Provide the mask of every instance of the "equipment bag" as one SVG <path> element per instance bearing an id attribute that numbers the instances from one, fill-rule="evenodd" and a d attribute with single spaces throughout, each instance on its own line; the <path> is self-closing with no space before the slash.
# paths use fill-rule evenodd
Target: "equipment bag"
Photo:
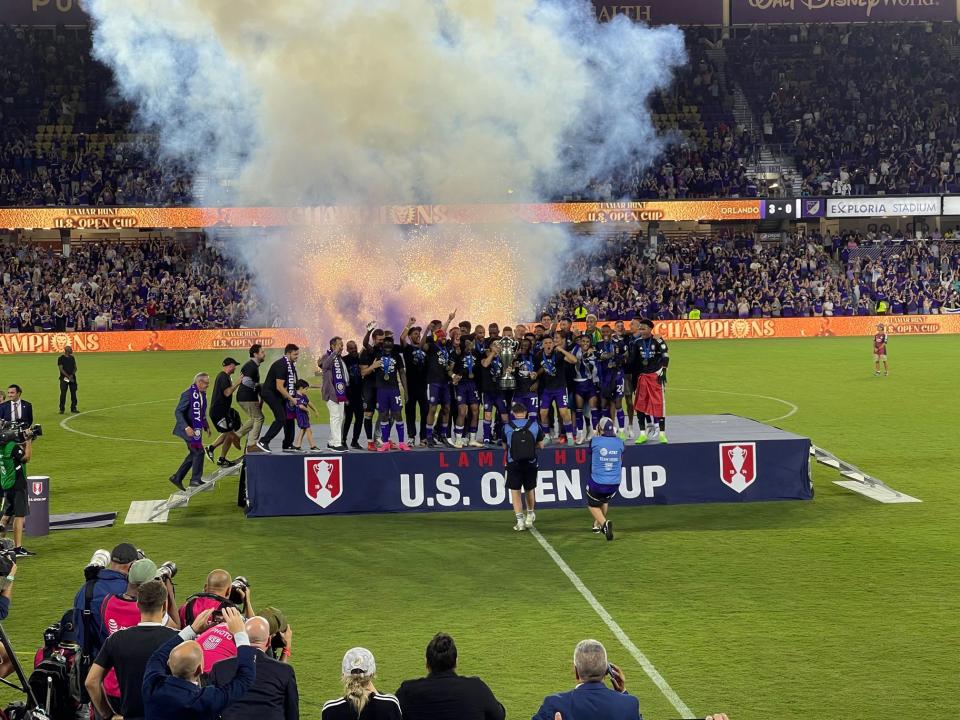
<path id="1" fill-rule="evenodd" d="M 511 436 L 510 447 L 510 456 L 514 462 L 529 461 L 536 459 L 536 438 L 530 430 L 535 418 L 530 417 L 523 426 L 517 427 L 512 420 L 508 423 L 514 431 Z"/>

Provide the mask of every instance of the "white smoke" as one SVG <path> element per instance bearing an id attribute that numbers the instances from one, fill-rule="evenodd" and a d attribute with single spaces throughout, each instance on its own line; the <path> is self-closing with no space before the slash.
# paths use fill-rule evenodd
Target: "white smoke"
<path id="1" fill-rule="evenodd" d="M 682 34 L 675 27 L 650 28 L 622 18 L 600 25 L 585 0 L 89 0 L 85 4 L 93 19 L 95 56 L 113 68 L 122 94 L 136 104 L 141 122 L 159 131 L 163 153 L 210 178 L 207 202 L 241 205 L 379 204 L 538 201 L 554 194 L 579 190 L 629 157 L 649 163 L 661 148 L 646 107 L 650 93 L 670 83 L 673 70 L 685 61 Z M 353 328 L 384 304 L 437 315 L 440 303 L 479 313 L 478 293 L 493 294 L 500 304 L 496 319 L 517 320 L 529 313 L 537 296 L 558 281 L 558 261 L 567 247 L 566 233 L 554 227 L 487 228 L 477 226 L 426 230 L 413 241 L 397 230 L 342 228 L 283 236 L 268 256 L 258 243 L 242 243 L 241 251 L 262 272 L 261 290 L 274 288 L 298 266 L 316 301 L 303 315 L 321 310 L 334 322 L 349 322 Z M 331 275 L 321 264 L 335 251 L 362 264 L 349 276 Z M 501 283 L 470 284 L 473 273 L 504 276 Z M 290 295 L 275 289 L 273 299 L 291 305 Z M 301 319 L 317 330 L 323 323 L 314 316 Z M 405 280 L 423 270 L 429 277 L 418 276 L 416 288 Z M 486 267 L 467 264 L 489 257 Z M 364 262 L 364 258 L 383 257 L 384 263 Z"/>

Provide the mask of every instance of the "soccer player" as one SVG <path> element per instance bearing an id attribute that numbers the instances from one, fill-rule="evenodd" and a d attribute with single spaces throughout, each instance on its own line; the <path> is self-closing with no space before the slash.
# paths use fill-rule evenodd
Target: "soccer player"
<path id="1" fill-rule="evenodd" d="M 516 520 L 514 530 L 520 531 L 534 527 L 535 518 L 535 493 L 539 468 L 537 450 L 542 448 L 545 438 L 544 430 L 537 422 L 535 414 L 527 412 L 527 407 L 522 403 L 515 403 L 512 408 L 512 417 L 504 427 L 504 445 L 507 451 L 506 479 L 505 486 L 510 492 Z M 526 516 L 523 511 L 522 499 L 526 500 Z M 525 497 L 521 499 L 521 491 Z"/>
<path id="2" fill-rule="evenodd" d="M 883 363 L 884 376 L 889 375 L 887 356 L 887 341 L 888 337 L 885 331 L 885 327 L 882 323 L 877 325 L 877 332 L 874 336 L 873 345 L 874 351 L 875 375 L 880 376 L 880 364 Z"/>
<path id="3" fill-rule="evenodd" d="M 539 397 L 538 393 L 539 383 L 536 372 L 536 360 L 533 348 L 533 334 L 528 334 L 521 339 L 515 364 L 517 376 L 517 386 L 514 393 L 514 400 L 525 405 L 529 413 L 537 413 L 539 408 Z"/>
<path id="4" fill-rule="evenodd" d="M 479 414 L 479 395 L 476 387 L 480 364 L 475 351 L 475 343 L 472 336 L 467 335 L 461 338 L 459 350 L 455 355 L 455 363 L 452 377 L 457 404 L 457 418 L 452 443 L 455 448 L 462 448 L 465 444 L 471 447 L 482 447 L 483 443 L 476 440 Z M 466 425 L 469 418 L 470 426 Z"/>
<path id="5" fill-rule="evenodd" d="M 647 427 L 655 422 L 659 428 L 660 443 L 668 443 L 665 431 L 665 402 L 663 389 L 666 383 L 666 371 L 669 363 L 668 346 L 662 338 L 653 335 L 653 321 L 645 318 L 640 320 L 640 337 L 636 343 L 632 369 L 635 373 L 635 407 L 641 430 L 635 442 L 639 445 L 648 441 Z"/>
<path id="6" fill-rule="evenodd" d="M 613 524 L 607 518 L 609 501 L 614 497 L 620 485 L 624 445 L 623 440 L 616 436 L 613 421 L 605 416 L 600 421 L 596 435 L 591 439 L 591 473 L 586 486 L 586 496 L 589 511 L 594 520 L 593 533 L 603 533 L 609 542 L 613 539 Z"/>
<path id="7" fill-rule="evenodd" d="M 555 406 L 558 412 L 562 426 L 562 432 L 556 440 L 560 444 L 573 443 L 575 439 L 567 389 L 565 363 L 574 365 L 577 361 L 575 356 L 563 348 L 556 346 L 553 337 L 544 336 L 542 350 L 537 359 L 536 373 L 540 384 L 540 424 L 547 427 L 550 409 Z"/>
<path id="8" fill-rule="evenodd" d="M 428 447 L 436 447 L 437 441 L 434 437 L 434 429 L 438 413 L 440 414 L 440 443 L 450 446 L 447 436 L 448 425 L 450 421 L 450 377 L 453 361 L 451 357 L 451 345 L 443 328 L 437 328 L 434 332 L 427 335 L 422 346 L 426 352 L 427 362 L 427 383 L 428 409 L 426 433 L 426 443 Z"/>
<path id="9" fill-rule="evenodd" d="M 408 395 L 405 407 L 405 415 L 410 445 L 414 445 L 418 436 L 422 447 L 426 447 L 426 432 L 428 407 L 427 396 L 427 358 L 426 353 L 421 346 L 422 334 L 421 328 L 413 325 L 416 319 L 411 317 L 406 328 L 400 338 L 406 375 Z M 417 431 L 417 413 L 418 407 L 420 416 L 419 435 Z"/>
<path id="10" fill-rule="evenodd" d="M 592 343 L 596 345 L 600 343 L 602 339 L 602 331 L 596 327 L 598 319 L 596 315 L 591 313 L 586 316 L 586 327 L 584 334 L 590 337 Z"/>
<path id="11" fill-rule="evenodd" d="M 386 452 L 392 449 L 407 451 L 411 449 L 405 441 L 405 430 L 400 387 L 406 392 L 406 381 L 402 355 L 398 346 L 394 345 L 393 336 L 385 334 L 372 365 L 368 367 L 368 371 L 375 376 L 378 418 L 381 434 L 380 452 Z M 394 445 L 390 440 L 391 426 L 396 423 L 398 444 Z"/>
<path id="12" fill-rule="evenodd" d="M 500 425 L 506 424 L 508 417 L 505 395 L 500 385 L 504 370 L 502 361 L 500 357 L 501 347 L 499 341 L 494 340 L 489 346 L 480 361 L 480 374 L 482 379 L 483 419 L 483 444 L 492 444 L 494 417 L 495 414 Z"/>
<path id="13" fill-rule="evenodd" d="M 377 391 L 375 369 L 371 369 L 376 359 L 379 348 L 383 341 L 384 335 L 383 330 L 375 329 L 375 322 L 370 322 L 367 327 L 367 332 L 363 340 L 363 350 L 360 354 L 359 359 L 362 383 L 363 421 L 368 451 L 376 451 L 377 447 L 373 427 L 373 415 L 376 408 L 376 397 Z"/>
<path id="14" fill-rule="evenodd" d="M 623 439 L 625 420 L 623 406 L 624 384 L 624 368 L 627 361 L 627 347 L 622 338 L 615 336 L 609 325 L 605 325 L 600 329 L 601 339 L 597 346 L 599 352 L 598 371 L 600 394 L 605 414 L 615 421 L 621 439 Z"/>
<path id="15" fill-rule="evenodd" d="M 597 356 L 589 336 L 581 335 L 577 340 L 577 345 L 573 348 L 573 353 L 578 362 L 574 365 L 573 384 L 573 393 L 575 404 L 576 426 L 577 432 L 576 443 L 581 444 L 591 437 L 596 430 L 600 417 L 600 410 L 597 403 Z M 588 409 L 590 413 L 590 428 L 585 431 L 585 422 L 584 413 Z"/>

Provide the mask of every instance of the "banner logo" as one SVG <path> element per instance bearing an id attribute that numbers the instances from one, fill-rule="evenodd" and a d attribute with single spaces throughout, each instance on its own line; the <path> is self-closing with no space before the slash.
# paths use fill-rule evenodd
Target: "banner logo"
<path id="1" fill-rule="evenodd" d="M 305 458 L 305 494 L 313 502 L 325 510 L 343 494 L 342 458 L 337 457 L 327 457 L 323 458 Z"/>
<path id="2" fill-rule="evenodd" d="M 32 482 L 32 491 L 34 495 L 41 495 L 43 490 L 43 482 Z"/>
<path id="3" fill-rule="evenodd" d="M 738 493 L 742 492 L 755 482 L 757 476 L 756 453 L 756 442 L 745 442 L 743 443 L 723 443 L 719 445 L 721 480 L 729 487 Z"/>

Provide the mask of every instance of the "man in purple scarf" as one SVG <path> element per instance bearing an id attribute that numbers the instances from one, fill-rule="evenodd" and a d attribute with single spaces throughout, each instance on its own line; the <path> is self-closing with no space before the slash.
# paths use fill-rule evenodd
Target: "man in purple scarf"
<path id="1" fill-rule="evenodd" d="M 190 487 L 196 487 L 203 484 L 202 477 L 204 462 L 204 446 L 202 438 L 203 430 L 209 436 L 211 432 L 207 419 L 207 403 L 206 392 L 210 382 L 208 373 L 198 373 L 194 378 L 193 384 L 181 394 L 175 413 L 176 424 L 172 434 L 187 442 L 188 454 L 176 472 L 168 480 L 181 490 L 185 490 L 183 482 L 188 471 L 192 470 Z"/>

